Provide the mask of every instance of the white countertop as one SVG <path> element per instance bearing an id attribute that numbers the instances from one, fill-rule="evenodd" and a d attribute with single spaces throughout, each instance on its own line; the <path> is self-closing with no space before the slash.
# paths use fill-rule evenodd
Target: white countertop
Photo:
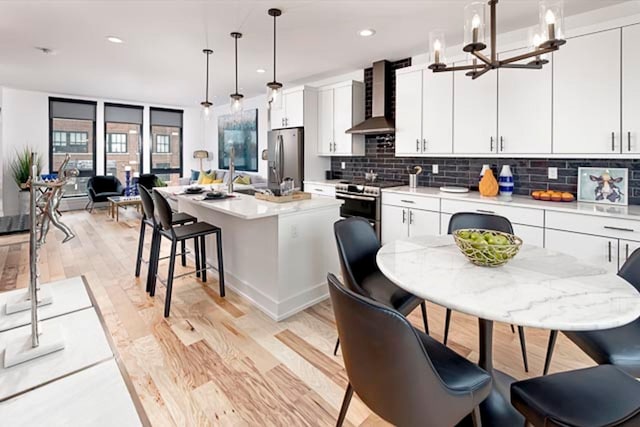
<path id="1" fill-rule="evenodd" d="M 181 194 L 185 187 L 166 187 L 156 189 L 162 192 L 170 194 L 172 198 L 191 203 L 222 213 L 246 220 L 250 220 L 282 215 L 294 214 L 300 212 L 330 208 L 342 205 L 343 201 L 331 198 L 313 198 L 306 200 L 284 203 L 277 203 L 259 200 L 253 196 L 237 193 L 232 194 L 236 197 L 220 200 L 214 200 L 206 201 L 202 200 L 204 194 L 194 195 L 187 195 Z"/>
<path id="2" fill-rule="evenodd" d="M 535 209 L 542 209 L 552 211 L 574 213 L 640 220 L 640 206 L 636 205 L 624 206 L 611 206 L 602 204 L 573 202 L 561 202 L 539 201 L 527 196 L 521 196 L 515 195 L 509 198 L 500 196 L 492 197 L 485 197 L 474 191 L 467 193 L 449 193 L 441 192 L 438 188 L 430 187 L 423 187 L 411 188 L 408 186 L 402 186 L 382 189 L 383 192 L 457 200 L 463 200 L 475 202 L 508 206 L 512 206 Z"/>
<path id="3" fill-rule="evenodd" d="M 377 254 L 377 263 L 382 273 L 399 286 L 415 295 L 443 306 L 484 319 L 543 329 L 581 331 L 614 328 L 634 321 L 640 314 L 640 295 L 636 289 L 622 278 L 602 268 L 582 263 L 572 256 L 525 244 L 517 255 L 504 266 L 493 268 L 474 265 L 463 255 L 455 244 L 452 236 L 422 237 L 397 241 L 384 245 Z"/>

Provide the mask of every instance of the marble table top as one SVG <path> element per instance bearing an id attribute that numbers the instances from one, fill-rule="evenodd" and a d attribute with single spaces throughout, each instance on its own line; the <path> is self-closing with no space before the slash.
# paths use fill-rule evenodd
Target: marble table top
<path id="1" fill-rule="evenodd" d="M 557 330 L 578 331 L 607 329 L 624 325 L 640 317 L 640 293 L 624 279 L 601 268 L 580 263 L 575 257 L 524 244 L 516 257 L 504 266 L 495 268 L 475 266 L 460 252 L 451 236 L 435 237 L 423 237 L 397 241 L 384 245 L 377 254 L 377 262 L 380 269 L 386 276 L 400 287 L 422 298 L 451 309 L 485 319 L 529 327 Z"/>

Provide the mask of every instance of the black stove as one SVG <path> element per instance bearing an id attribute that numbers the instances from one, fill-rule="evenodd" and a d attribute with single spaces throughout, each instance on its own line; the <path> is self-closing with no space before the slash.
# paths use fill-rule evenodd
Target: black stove
<path id="1" fill-rule="evenodd" d="M 336 193 L 357 194 L 363 194 L 378 197 L 380 196 L 380 189 L 394 187 L 405 185 L 401 182 L 383 181 L 373 181 L 355 180 L 353 181 L 342 181 L 336 184 Z"/>

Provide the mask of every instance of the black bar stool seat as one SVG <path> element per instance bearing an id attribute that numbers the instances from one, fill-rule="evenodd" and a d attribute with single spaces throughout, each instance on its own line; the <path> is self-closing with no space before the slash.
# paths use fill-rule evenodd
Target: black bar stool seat
<path id="1" fill-rule="evenodd" d="M 189 214 L 183 213 L 174 212 L 172 215 L 172 225 L 182 225 L 190 223 L 194 223 L 197 222 L 197 219 Z"/>
<path id="2" fill-rule="evenodd" d="M 184 225 L 173 230 L 174 235 L 176 240 L 181 241 L 219 232 L 222 230 L 218 227 L 205 222 L 196 222 L 196 223 Z M 161 230 L 160 233 L 164 236 L 171 239 L 173 238 L 170 231 Z"/>
<path id="3" fill-rule="evenodd" d="M 511 402 L 516 409 L 524 415 L 529 425 L 544 427 L 591 427 L 640 426 L 640 382 L 613 365 L 602 365 L 596 367 L 560 373 L 513 383 L 511 387 Z"/>

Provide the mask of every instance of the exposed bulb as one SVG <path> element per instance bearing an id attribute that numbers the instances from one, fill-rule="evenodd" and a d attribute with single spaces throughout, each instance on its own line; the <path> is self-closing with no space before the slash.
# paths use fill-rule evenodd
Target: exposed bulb
<path id="1" fill-rule="evenodd" d="M 231 98 L 230 106 L 231 112 L 235 114 L 241 112 L 243 109 L 243 105 L 242 98 Z"/>
<path id="2" fill-rule="evenodd" d="M 475 14 L 472 19 L 472 28 L 474 29 L 478 29 L 480 26 L 481 22 L 480 18 L 478 14 Z"/>
<path id="3" fill-rule="evenodd" d="M 203 109 L 202 114 L 204 120 L 207 121 L 210 119 L 211 113 L 211 109 L 209 106 L 205 106 Z"/>
<path id="4" fill-rule="evenodd" d="M 536 33 L 536 34 L 533 35 L 532 42 L 533 47 L 537 48 L 541 45 L 542 41 L 542 39 L 540 35 Z"/>
<path id="5" fill-rule="evenodd" d="M 442 47 L 441 43 L 439 39 L 436 39 L 434 43 L 434 51 L 439 52 L 440 52 Z"/>
<path id="6" fill-rule="evenodd" d="M 545 15 L 545 20 L 548 25 L 557 23 L 556 22 L 556 20 L 555 15 L 551 9 L 548 9 Z"/>

